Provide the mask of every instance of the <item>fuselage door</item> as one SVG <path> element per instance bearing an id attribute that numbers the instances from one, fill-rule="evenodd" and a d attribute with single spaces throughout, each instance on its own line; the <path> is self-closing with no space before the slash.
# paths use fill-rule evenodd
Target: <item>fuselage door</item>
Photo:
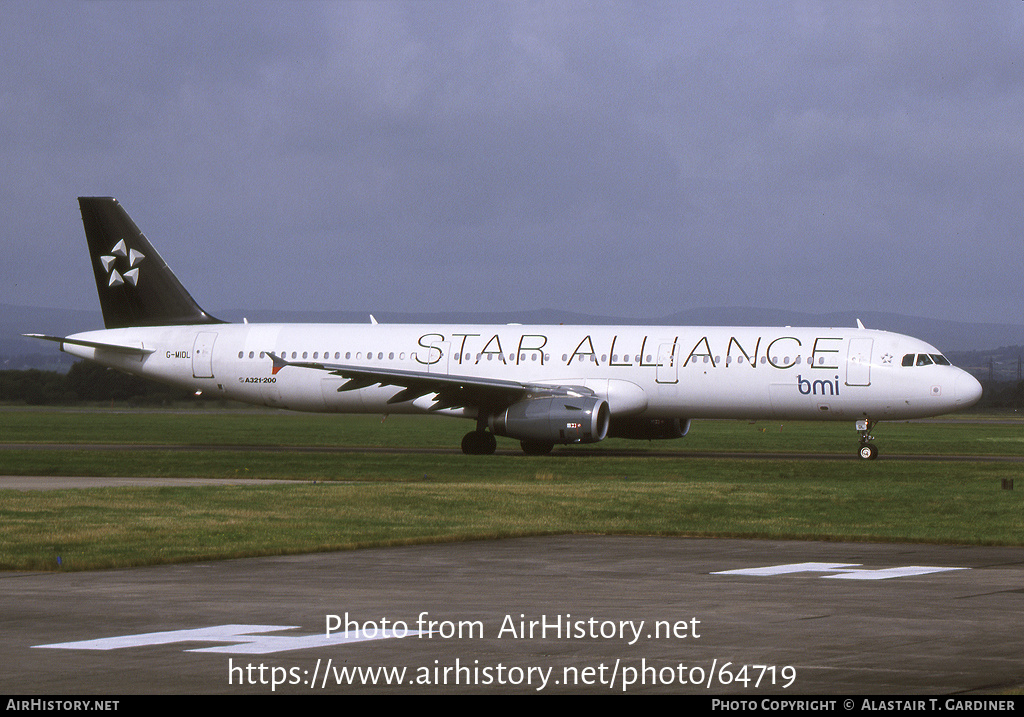
<path id="1" fill-rule="evenodd" d="M 451 345 L 451 341 L 434 341 L 429 346 L 427 353 L 428 357 L 427 372 L 436 374 L 445 375 L 449 374 L 449 361 Z"/>
<path id="2" fill-rule="evenodd" d="M 854 338 L 849 341 L 846 382 L 846 386 L 869 386 L 871 382 L 870 374 L 873 339 L 869 338 Z"/>
<path id="3" fill-rule="evenodd" d="M 659 343 L 656 371 L 656 382 L 662 384 L 673 384 L 678 382 L 678 377 L 675 352 L 677 344 L 673 343 Z"/>
<path id="4" fill-rule="evenodd" d="M 214 332 L 200 332 L 195 339 L 193 350 L 193 374 L 194 378 L 214 378 L 212 364 L 213 347 L 218 334 Z"/>

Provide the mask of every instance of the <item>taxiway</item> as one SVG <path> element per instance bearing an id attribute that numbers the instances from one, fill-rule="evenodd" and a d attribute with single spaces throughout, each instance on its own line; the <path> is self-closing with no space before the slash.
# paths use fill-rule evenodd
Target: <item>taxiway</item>
<path id="1" fill-rule="evenodd" d="M 1024 572 L 1024 548 L 634 537 L 558 536 L 389 548 L 77 573 L 0 573 L 1 655 L 0 692 L 27 694 L 258 694 L 518 692 L 621 694 L 659 692 L 758 696 L 776 694 L 947 694 L 991 691 L 1024 684 L 1024 635 L 1018 627 Z M 325 634 L 333 616 L 353 626 L 353 636 L 365 638 L 377 628 L 400 628 L 405 638 L 347 640 L 337 631 Z M 411 634 L 433 620 L 432 634 Z"/>

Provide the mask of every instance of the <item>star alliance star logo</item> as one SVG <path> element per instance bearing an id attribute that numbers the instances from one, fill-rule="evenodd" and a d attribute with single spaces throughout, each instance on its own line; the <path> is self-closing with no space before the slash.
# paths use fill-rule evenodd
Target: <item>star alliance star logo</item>
<path id="1" fill-rule="evenodd" d="M 133 249 L 128 250 L 122 238 L 111 250 L 110 255 L 101 256 L 99 260 L 105 272 L 109 273 L 108 287 L 122 286 L 127 282 L 137 287 L 139 275 L 139 264 L 145 259 L 145 255 Z M 129 269 L 120 274 L 115 267 L 118 256 L 128 260 Z"/>

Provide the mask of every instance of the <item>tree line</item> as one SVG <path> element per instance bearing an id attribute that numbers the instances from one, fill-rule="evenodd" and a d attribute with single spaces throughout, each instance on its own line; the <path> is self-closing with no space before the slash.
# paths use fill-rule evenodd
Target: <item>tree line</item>
<path id="1" fill-rule="evenodd" d="M 175 388 L 106 368 L 95 363 L 82 361 L 73 364 L 67 373 L 34 369 L 0 371 L 0 403 L 22 403 L 28 405 L 72 405 L 80 403 L 107 402 L 129 403 L 135 405 L 162 405 L 197 399 L 189 390 Z"/>

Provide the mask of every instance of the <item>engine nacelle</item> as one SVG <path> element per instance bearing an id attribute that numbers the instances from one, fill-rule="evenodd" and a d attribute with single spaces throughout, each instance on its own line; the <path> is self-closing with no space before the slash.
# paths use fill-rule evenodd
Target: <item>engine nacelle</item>
<path id="1" fill-rule="evenodd" d="M 647 440 L 674 439 L 683 437 L 688 433 L 691 423 L 691 419 L 650 419 L 626 417 L 622 417 L 612 420 L 608 435 L 612 437 Z"/>
<path id="2" fill-rule="evenodd" d="M 610 408 L 604 399 L 592 397 L 556 396 L 528 399 L 514 404 L 498 414 L 491 415 L 488 420 L 489 427 L 494 434 L 527 441 L 551 444 L 590 443 L 601 441 L 607 436 L 610 422 Z"/>

